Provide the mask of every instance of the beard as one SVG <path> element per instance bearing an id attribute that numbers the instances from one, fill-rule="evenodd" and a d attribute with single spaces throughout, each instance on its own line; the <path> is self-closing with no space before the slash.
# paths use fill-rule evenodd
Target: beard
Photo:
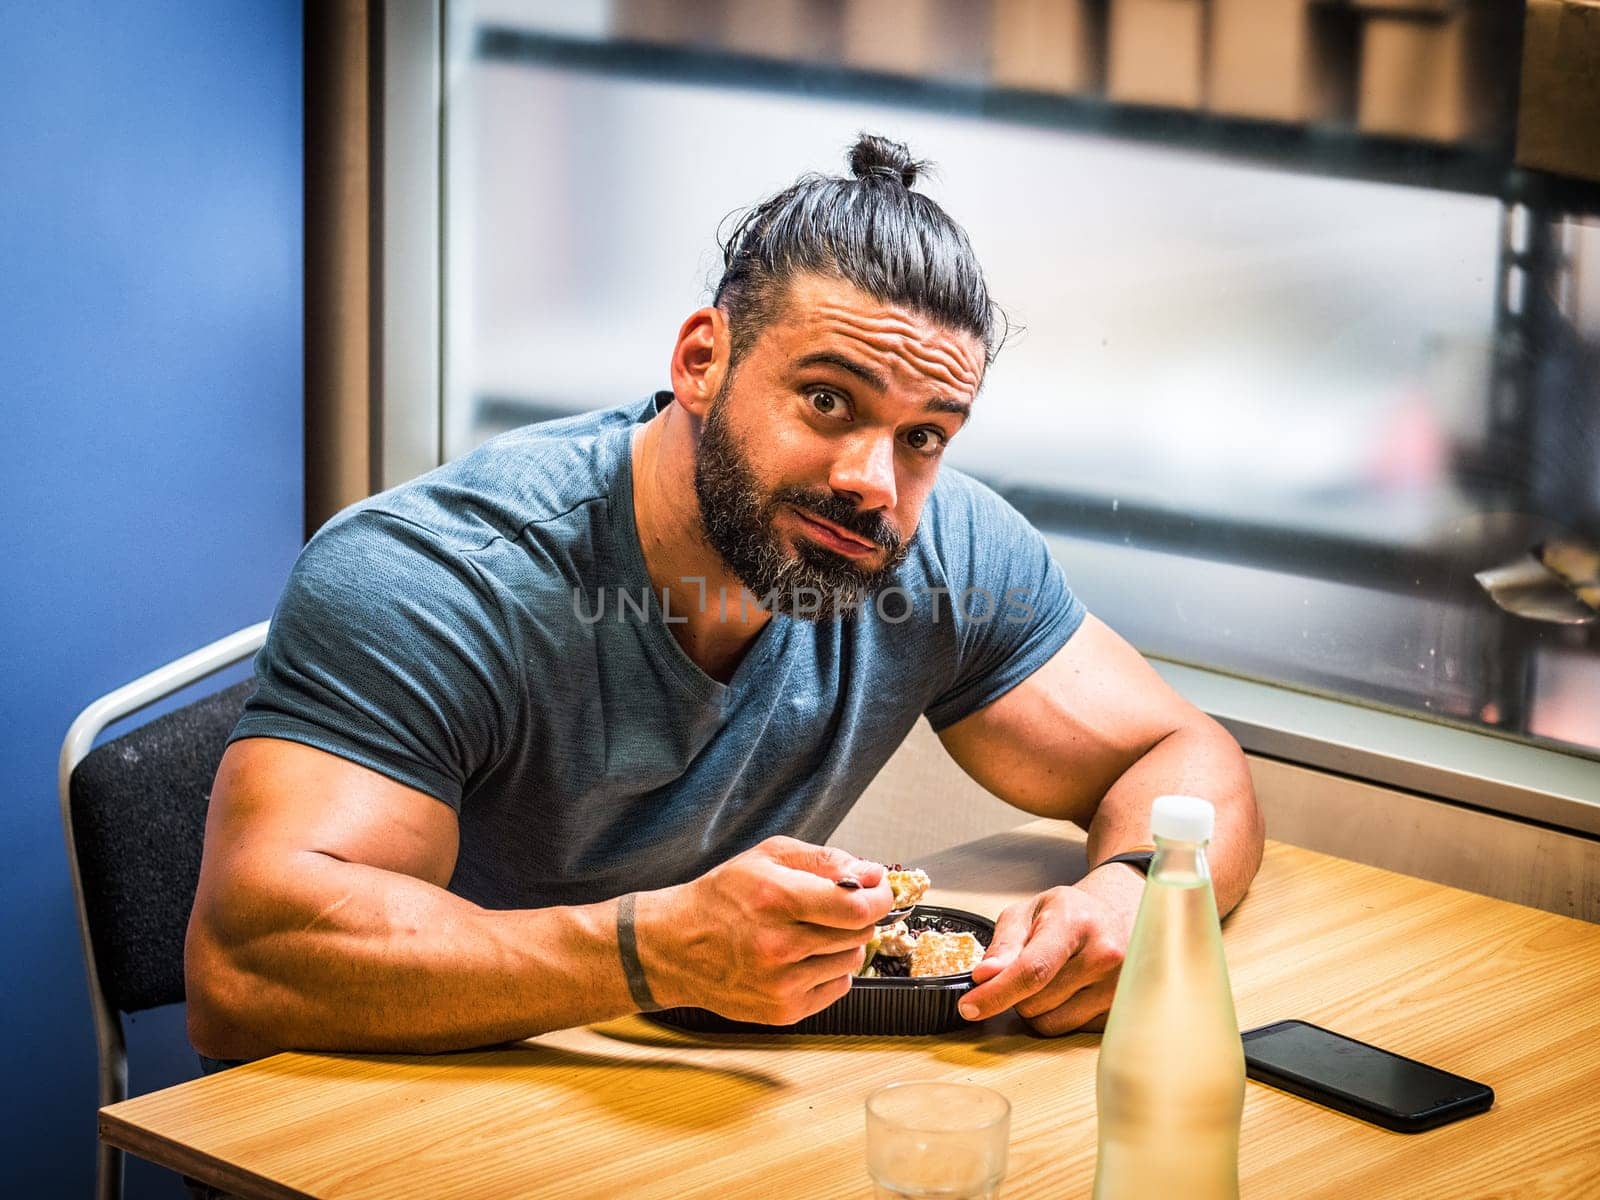
<path id="1" fill-rule="evenodd" d="M 889 582 L 911 548 L 883 513 L 862 513 L 848 500 L 827 488 L 780 487 L 769 492 L 762 488 L 727 418 L 724 403 L 731 379 L 713 402 L 707 414 L 696 459 L 694 484 L 705 538 L 744 587 L 775 612 L 811 620 L 853 612 L 862 601 Z M 792 551 L 785 546 L 774 519 L 785 505 L 816 515 L 874 543 L 886 552 L 881 566 L 866 567 L 807 540 L 798 540 Z"/>

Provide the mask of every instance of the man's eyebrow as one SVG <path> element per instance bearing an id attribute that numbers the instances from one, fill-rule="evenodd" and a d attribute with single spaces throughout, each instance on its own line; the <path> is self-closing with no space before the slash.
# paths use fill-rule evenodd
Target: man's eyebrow
<path id="1" fill-rule="evenodd" d="M 828 351 L 818 351 L 804 356 L 794 363 L 796 369 L 821 365 L 836 367 L 858 378 L 876 390 L 882 392 L 888 389 L 887 379 L 869 367 L 844 355 Z"/>
<path id="2" fill-rule="evenodd" d="M 928 401 L 924 406 L 925 411 L 947 413 L 960 416 L 964 423 L 971 415 L 971 403 L 951 398 L 937 397 Z"/>
<path id="3" fill-rule="evenodd" d="M 828 351 L 818 351 L 806 355 L 797 360 L 794 365 L 796 369 L 820 365 L 836 367 L 862 380 L 877 391 L 887 391 L 888 381 L 881 375 L 867 366 L 844 355 Z M 953 414 L 961 417 L 964 423 L 971 415 L 971 403 L 953 398 L 937 397 L 928 401 L 924 406 L 925 411 Z"/>

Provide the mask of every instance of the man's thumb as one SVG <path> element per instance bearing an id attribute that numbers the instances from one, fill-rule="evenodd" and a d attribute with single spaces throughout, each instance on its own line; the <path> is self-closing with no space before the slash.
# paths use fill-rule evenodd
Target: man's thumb
<path id="1" fill-rule="evenodd" d="M 992 977 L 1011 962 L 1025 945 L 1032 921 L 1031 909 L 1017 907 L 1007 907 L 997 921 L 994 934 L 981 961 L 974 969 L 975 980 L 981 967 L 985 977 Z"/>

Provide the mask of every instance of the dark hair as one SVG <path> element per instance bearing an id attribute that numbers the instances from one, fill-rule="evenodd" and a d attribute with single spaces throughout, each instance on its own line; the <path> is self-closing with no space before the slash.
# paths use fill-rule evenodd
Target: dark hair
<path id="1" fill-rule="evenodd" d="M 902 305 L 948 327 L 972 334 L 984 345 L 986 367 L 999 348 L 995 327 L 1005 319 L 989 296 L 983 274 L 963 229 L 931 198 L 910 189 L 929 164 L 914 159 L 904 144 L 863 133 L 847 155 L 852 178 L 811 173 L 740 215 L 722 245 L 724 268 L 713 302 L 726 313 L 731 333 L 733 365 L 740 363 L 763 330 L 780 316 L 792 278 L 812 272 L 840 278 L 882 301 Z"/>

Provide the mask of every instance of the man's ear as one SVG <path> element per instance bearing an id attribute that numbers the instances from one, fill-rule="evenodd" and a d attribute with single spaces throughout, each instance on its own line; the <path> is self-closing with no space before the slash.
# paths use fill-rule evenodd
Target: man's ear
<path id="1" fill-rule="evenodd" d="M 726 382 L 731 346 L 730 333 L 725 314 L 716 306 L 707 306 L 692 313 L 681 326 L 671 360 L 671 380 L 676 403 L 702 419 Z"/>

